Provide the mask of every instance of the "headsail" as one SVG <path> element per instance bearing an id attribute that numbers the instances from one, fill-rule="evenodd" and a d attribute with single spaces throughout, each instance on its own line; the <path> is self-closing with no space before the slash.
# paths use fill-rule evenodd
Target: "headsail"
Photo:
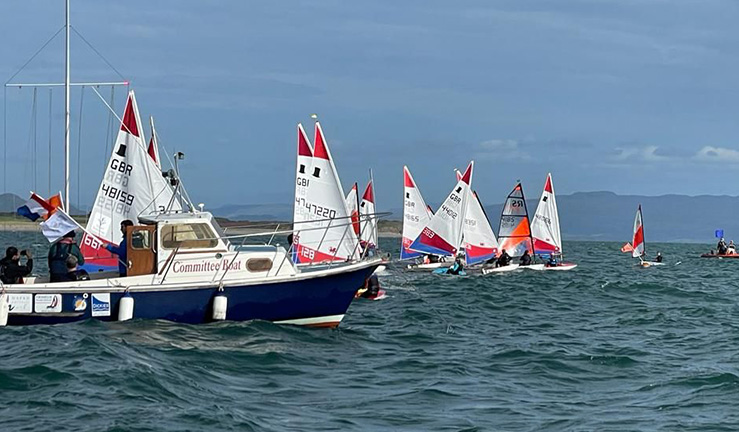
<path id="1" fill-rule="evenodd" d="M 297 259 L 299 263 L 307 263 L 337 260 L 343 261 L 351 257 L 358 258 L 358 243 L 352 229 L 343 191 L 328 145 L 324 137 L 320 124 L 316 122 L 315 126 L 314 151 L 311 170 L 305 185 L 307 189 L 304 204 L 311 222 L 297 226 L 294 241 L 297 247 Z"/>
<path id="2" fill-rule="evenodd" d="M 137 223 L 139 216 L 166 210 L 181 210 L 179 202 L 173 199 L 174 190 L 161 173 L 160 169 L 148 153 L 144 140 L 141 122 L 134 92 L 130 90 L 128 97 L 121 127 L 89 218 L 81 248 L 89 267 L 118 268 L 117 258 L 103 248 L 103 242 L 119 243 L 121 239 L 120 223 L 126 219 Z"/>
<path id="3" fill-rule="evenodd" d="M 421 256 L 420 252 L 414 251 L 409 248 L 415 238 L 420 234 L 423 229 L 431 220 L 433 213 L 424 200 L 407 166 L 404 166 L 404 208 L 403 213 L 402 244 L 400 254 L 400 259 L 409 259 Z"/>
<path id="4" fill-rule="evenodd" d="M 558 212 L 551 174 L 548 174 L 544 188 L 533 219 L 531 225 L 531 230 L 534 241 L 534 249 L 536 254 L 550 255 L 562 253 L 562 245 Z"/>
<path id="5" fill-rule="evenodd" d="M 360 212 L 362 216 L 361 236 L 361 240 L 371 246 L 377 246 L 378 242 L 378 231 L 377 220 L 375 215 L 376 211 L 373 182 L 374 181 L 370 180 L 363 194 L 361 203 L 360 204 Z"/>
<path id="6" fill-rule="evenodd" d="M 461 245 L 463 230 L 464 218 L 466 211 L 472 176 L 474 162 L 471 161 L 464 173 L 439 209 L 410 246 L 410 249 L 426 253 L 446 255 L 455 255 Z"/>
<path id="7" fill-rule="evenodd" d="M 476 192 L 472 191 L 467 209 L 464 225 L 464 234 L 463 234 L 466 262 L 469 265 L 479 263 L 489 259 L 496 255 L 498 251 L 498 242 L 482 205 Z"/>
<path id="8" fill-rule="evenodd" d="M 345 198 L 347 210 L 351 218 L 352 226 L 355 235 L 359 238 L 360 232 L 359 204 L 358 191 L 358 186 L 355 181 L 350 191 Z"/>
<path id="9" fill-rule="evenodd" d="M 641 257 L 645 255 L 645 248 L 643 226 L 641 205 L 639 205 L 635 218 L 634 225 L 632 247 L 633 245 L 632 256 L 635 257 Z"/>
<path id="10" fill-rule="evenodd" d="M 502 211 L 498 234 L 499 238 L 501 251 L 504 250 L 511 256 L 521 256 L 527 250 L 531 253 L 532 247 L 531 232 L 525 198 L 520 181 L 508 196 L 506 200 Z"/>

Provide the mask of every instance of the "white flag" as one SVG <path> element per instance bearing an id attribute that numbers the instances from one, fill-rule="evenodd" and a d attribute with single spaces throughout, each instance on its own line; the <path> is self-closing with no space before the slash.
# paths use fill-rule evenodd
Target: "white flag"
<path id="1" fill-rule="evenodd" d="M 44 222 L 40 224 L 44 236 L 52 243 L 56 242 L 69 232 L 81 228 L 78 223 L 74 220 L 60 208 L 58 208 L 55 213 Z"/>

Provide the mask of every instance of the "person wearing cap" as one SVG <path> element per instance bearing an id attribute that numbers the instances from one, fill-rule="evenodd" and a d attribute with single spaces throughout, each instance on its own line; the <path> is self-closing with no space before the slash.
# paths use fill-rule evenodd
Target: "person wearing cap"
<path id="1" fill-rule="evenodd" d="M 119 245 L 115 245 L 111 243 L 105 245 L 105 248 L 112 253 L 118 256 L 119 266 L 119 275 L 123 277 L 127 276 L 128 263 L 127 256 L 127 228 L 135 224 L 130 220 L 125 220 L 121 222 L 120 227 L 122 235 L 122 239 Z"/>
<path id="2" fill-rule="evenodd" d="M 77 264 L 81 265 L 85 262 L 79 247 L 75 240 L 75 232 L 70 230 L 62 239 L 51 245 L 48 255 L 48 261 L 50 276 L 50 282 L 59 282 L 67 280 L 67 275 L 68 271 L 66 262 L 68 257 L 71 255 L 77 259 Z"/>

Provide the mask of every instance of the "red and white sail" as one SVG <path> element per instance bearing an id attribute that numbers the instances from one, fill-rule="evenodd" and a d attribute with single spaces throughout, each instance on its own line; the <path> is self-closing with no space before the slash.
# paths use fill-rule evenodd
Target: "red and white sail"
<path id="1" fill-rule="evenodd" d="M 534 249 L 536 254 L 550 255 L 553 254 L 557 255 L 562 253 L 562 244 L 558 212 L 551 174 L 548 174 L 542 194 L 535 214 L 531 224 L 531 231 L 534 242 Z"/>
<path id="2" fill-rule="evenodd" d="M 378 228 L 377 219 L 375 215 L 376 211 L 374 189 L 372 180 L 370 180 L 362 196 L 362 200 L 360 204 L 360 213 L 362 217 L 362 220 L 360 232 L 360 240 L 371 246 L 377 246 L 378 242 Z"/>
<path id="3" fill-rule="evenodd" d="M 299 263 L 311 263 L 338 260 L 343 261 L 349 258 L 358 258 L 358 242 L 353 230 L 346 204 L 345 197 L 329 148 L 320 125 L 317 121 L 315 127 L 314 148 L 311 171 L 306 183 L 305 208 L 311 221 L 295 228 L 297 233 L 293 238 L 296 245 L 297 259 Z"/>
<path id="4" fill-rule="evenodd" d="M 177 199 L 173 200 L 174 189 L 162 175 L 160 168 L 148 152 L 148 148 L 144 140 L 143 130 L 134 92 L 130 90 L 120 130 L 116 139 L 112 154 L 108 163 L 88 221 L 81 248 L 86 260 L 92 265 L 117 268 L 117 259 L 103 248 L 104 241 L 117 244 L 121 241 L 120 223 L 125 220 L 130 220 L 136 225 L 140 216 L 167 210 L 182 210 Z"/>
<path id="5" fill-rule="evenodd" d="M 161 164 L 158 147 L 158 139 L 154 125 L 154 121 L 153 117 L 150 117 L 150 121 L 151 135 L 150 140 L 148 146 L 147 152 L 159 168 Z"/>
<path id="6" fill-rule="evenodd" d="M 641 206 L 640 204 L 636 213 L 634 224 L 633 233 L 632 248 L 633 246 L 632 255 L 634 257 L 641 257 L 645 255 L 645 249 L 644 236 L 642 214 Z"/>
<path id="7" fill-rule="evenodd" d="M 448 255 L 455 255 L 458 251 L 462 241 L 464 220 L 468 205 L 474 162 L 471 161 L 464 173 L 439 209 L 428 224 L 410 246 L 410 249 L 424 253 Z"/>
<path id="8" fill-rule="evenodd" d="M 414 180 L 407 166 L 404 166 L 404 208 L 403 212 L 402 245 L 400 255 L 401 259 L 409 259 L 417 257 L 422 253 L 410 249 L 410 246 L 424 228 L 431 220 L 433 213 L 424 200 L 421 193 Z"/>
<path id="9" fill-rule="evenodd" d="M 353 185 L 353 186 L 345 198 L 347 210 L 351 218 L 352 226 L 355 235 L 359 238 L 360 232 L 359 203 L 358 192 L 358 186 L 356 182 Z"/>
<path id="10" fill-rule="evenodd" d="M 295 196 L 293 219 L 294 225 L 294 231 L 296 232 L 305 227 L 305 222 L 310 220 L 310 214 L 307 203 L 308 186 L 310 183 L 310 175 L 312 171 L 313 149 L 302 124 L 297 124 L 297 149 Z"/>
<path id="11" fill-rule="evenodd" d="M 498 242 L 482 205 L 476 192 L 472 191 L 467 208 L 464 224 L 463 233 L 463 238 L 466 263 L 470 265 L 485 261 L 495 256 L 498 252 Z"/>

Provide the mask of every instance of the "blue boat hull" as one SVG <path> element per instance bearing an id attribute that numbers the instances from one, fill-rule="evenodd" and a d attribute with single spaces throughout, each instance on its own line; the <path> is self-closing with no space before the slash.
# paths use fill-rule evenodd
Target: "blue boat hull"
<path id="1" fill-rule="evenodd" d="M 223 293 L 228 299 L 225 319 L 235 321 L 262 320 L 292 324 L 332 327 L 337 326 L 350 305 L 358 288 L 364 285 L 364 280 L 379 266 L 379 260 L 376 265 L 369 266 L 318 277 L 280 282 L 245 285 L 225 285 Z M 218 294 L 218 287 L 156 290 L 133 290 L 129 293 L 134 300 L 133 318 L 138 319 L 162 319 L 181 323 L 198 324 L 212 321 L 213 298 Z M 61 291 L 61 311 L 57 313 L 9 313 L 8 325 L 60 324 L 79 321 L 91 318 L 109 321 L 117 321 L 120 299 L 125 295 L 121 291 L 106 293 L 110 295 L 109 316 L 92 316 L 92 295 L 83 291 L 73 292 L 66 289 Z M 85 310 L 75 310 L 80 307 L 82 297 L 85 301 Z"/>

